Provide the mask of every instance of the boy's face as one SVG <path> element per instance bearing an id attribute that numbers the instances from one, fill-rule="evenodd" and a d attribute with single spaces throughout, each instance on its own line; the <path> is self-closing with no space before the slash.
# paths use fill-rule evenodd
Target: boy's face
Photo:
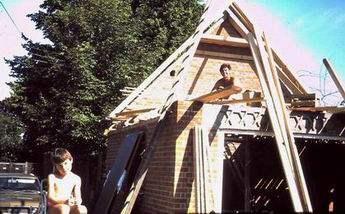
<path id="1" fill-rule="evenodd" d="M 59 164 L 57 164 L 55 165 L 57 170 L 60 174 L 61 175 L 63 176 L 71 172 L 72 166 L 73 161 L 69 159 L 68 159 L 63 162 Z"/>
<path id="2" fill-rule="evenodd" d="M 231 79 L 230 73 L 230 69 L 228 67 L 224 67 L 221 71 L 221 73 L 224 79 L 228 81 Z"/>

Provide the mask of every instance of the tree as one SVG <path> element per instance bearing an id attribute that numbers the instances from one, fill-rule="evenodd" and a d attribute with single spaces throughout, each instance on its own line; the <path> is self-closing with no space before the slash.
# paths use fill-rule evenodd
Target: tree
<path id="1" fill-rule="evenodd" d="M 0 152 L 1 156 L 0 157 L 0 161 L 5 161 L 3 162 L 12 161 L 16 161 L 20 159 L 20 155 L 22 150 L 21 136 L 22 132 L 22 128 L 20 123 L 18 119 L 13 115 L 12 115 L 5 110 L 4 106 L 2 101 L 0 101 Z"/>
<path id="2" fill-rule="evenodd" d="M 51 41 L 47 44 L 35 43 L 26 38 L 24 48 L 28 51 L 27 55 L 19 56 L 7 61 L 13 69 L 11 75 L 16 79 L 10 85 L 13 92 L 12 96 L 6 100 L 8 110 L 20 118 L 25 130 L 23 141 L 29 156 L 34 160 L 37 156 L 58 146 L 62 146 L 72 150 L 87 154 L 97 151 L 105 146 L 102 134 L 106 124 L 103 119 L 123 98 L 119 90 L 125 86 L 136 86 L 148 75 L 176 48 L 189 36 L 196 26 L 201 13 L 202 7 L 197 0 L 181 1 L 176 0 L 168 1 L 150 0 L 152 1 L 128 0 L 46 0 L 41 6 L 42 10 L 29 16 L 35 22 L 37 28 L 43 31 L 45 37 Z"/>

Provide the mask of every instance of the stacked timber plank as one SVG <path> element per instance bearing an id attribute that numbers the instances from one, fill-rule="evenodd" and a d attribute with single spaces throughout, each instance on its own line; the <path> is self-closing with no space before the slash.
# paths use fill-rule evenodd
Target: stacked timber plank
<path id="1" fill-rule="evenodd" d="M 209 144 L 207 138 L 204 133 L 201 127 L 196 126 L 193 130 L 193 154 L 194 158 L 195 180 L 196 204 L 196 213 L 209 213 L 214 211 L 214 203 L 212 183 L 212 177 L 210 180 L 210 157 Z"/>

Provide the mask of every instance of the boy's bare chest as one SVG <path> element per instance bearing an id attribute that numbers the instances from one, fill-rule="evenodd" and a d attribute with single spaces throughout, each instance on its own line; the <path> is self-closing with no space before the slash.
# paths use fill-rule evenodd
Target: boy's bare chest
<path id="1" fill-rule="evenodd" d="M 71 192 L 75 185 L 74 179 L 70 176 L 66 176 L 62 178 L 57 178 L 56 177 L 54 186 L 56 191 L 59 192 Z"/>

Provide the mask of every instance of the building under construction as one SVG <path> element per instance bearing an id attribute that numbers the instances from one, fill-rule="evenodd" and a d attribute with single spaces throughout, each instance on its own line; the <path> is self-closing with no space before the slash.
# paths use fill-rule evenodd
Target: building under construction
<path id="1" fill-rule="evenodd" d="M 245 212 L 272 211 L 321 212 L 345 210 L 345 204 L 342 200 L 345 196 L 345 172 L 341 169 L 345 161 L 345 116 L 343 107 L 329 107 L 319 106 L 315 94 L 310 94 L 298 80 L 276 51 L 270 47 L 270 42 L 263 31 L 246 14 L 235 2 L 229 1 L 220 8 L 208 0 L 196 31 L 140 85 L 136 89 L 127 88 L 123 91 L 129 95 L 109 116 L 114 121 L 106 132 L 108 143 L 106 162 L 107 167 L 110 171 L 95 208 L 96 213 L 168 213 Z M 212 92 L 215 83 L 221 78 L 219 67 L 224 63 L 231 64 L 231 74 L 236 80 L 236 85 Z M 325 61 L 328 69 L 341 95 L 345 98 L 344 90 L 331 66 Z"/>

